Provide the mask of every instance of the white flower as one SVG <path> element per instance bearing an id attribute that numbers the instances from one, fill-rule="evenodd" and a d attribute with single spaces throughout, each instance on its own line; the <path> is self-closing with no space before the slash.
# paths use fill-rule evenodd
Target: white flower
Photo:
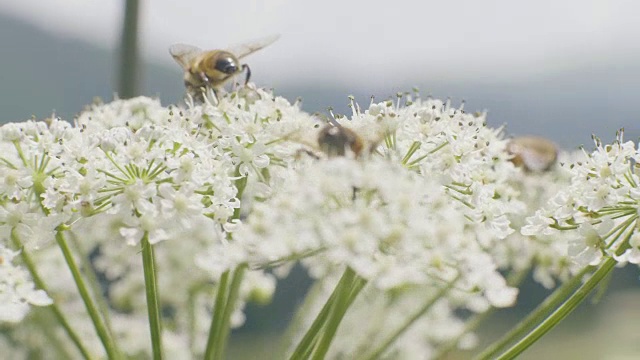
<path id="1" fill-rule="evenodd" d="M 634 264 L 640 264 L 640 233 L 634 233 L 631 237 L 629 243 L 630 248 L 626 250 L 623 254 L 619 256 L 615 256 L 615 258 L 618 262 L 623 263 L 628 262 Z"/>
<path id="2" fill-rule="evenodd" d="M 13 260 L 21 252 L 14 252 L 0 244 L 0 322 L 18 323 L 26 316 L 31 306 L 46 306 L 52 304 L 53 300 L 42 290 L 37 290 L 30 278 L 26 270 L 13 264 Z"/>
<path id="3" fill-rule="evenodd" d="M 633 142 L 623 142 L 623 136 L 621 131 L 615 144 L 603 145 L 599 139 L 595 139 L 596 149 L 590 153 L 585 152 L 582 157 L 569 160 L 564 166 L 571 179 L 567 187 L 549 199 L 545 207 L 527 220 L 529 224 L 522 229 L 523 234 L 534 236 L 554 235 L 568 238 L 568 254 L 576 264 L 582 266 L 599 264 L 605 256 L 612 256 L 622 262 L 626 261 L 633 252 L 618 256 L 617 251 L 625 237 L 624 233 L 630 231 L 634 232 L 637 227 L 635 217 L 640 206 L 637 196 L 640 178 L 636 173 L 634 163 L 639 156 Z"/>

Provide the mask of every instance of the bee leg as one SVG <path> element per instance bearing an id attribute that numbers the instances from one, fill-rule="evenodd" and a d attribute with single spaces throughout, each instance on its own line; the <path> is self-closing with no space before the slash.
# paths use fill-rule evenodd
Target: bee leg
<path id="1" fill-rule="evenodd" d="M 199 72 L 198 75 L 202 81 L 208 84 L 209 83 L 209 79 L 208 78 L 204 72 Z"/>
<path id="2" fill-rule="evenodd" d="M 189 86 L 187 90 L 188 93 L 192 98 L 196 104 L 200 104 L 204 103 L 204 88 L 202 87 Z"/>
<path id="3" fill-rule="evenodd" d="M 355 201 L 360 190 L 358 187 L 352 187 L 353 191 L 352 194 L 352 201 Z"/>
<path id="4" fill-rule="evenodd" d="M 246 64 L 242 64 L 242 67 L 243 71 L 246 70 L 245 86 L 247 85 L 250 79 L 251 75 L 251 71 L 248 65 Z"/>
<path id="5" fill-rule="evenodd" d="M 316 160 L 320 160 L 320 156 L 319 156 L 312 151 L 307 149 L 298 149 L 295 154 L 296 158 L 298 158 L 304 154 L 305 154 Z"/>
<path id="6" fill-rule="evenodd" d="M 219 98 L 220 94 L 218 89 L 217 89 L 213 87 L 207 86 L 201 88 L 202 90 L 201 95 L 202 93 L 203 99 L 205 98 L 209 100 L 210 100 L 211 104 L 217 106 L 219 102 Z"/>

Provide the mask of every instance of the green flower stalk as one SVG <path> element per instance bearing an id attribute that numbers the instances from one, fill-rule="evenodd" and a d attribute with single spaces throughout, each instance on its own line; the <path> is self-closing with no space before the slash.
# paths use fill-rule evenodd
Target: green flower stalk
<path id="1" fill-rule="evenodd" d="M 159 294 L 157 282 L 156 268 L 153 247 L 149 242 L 148 233 L 144 233 L 141 243 L 141 250 L 143 261 L 145 284 L 148 312 L 149 324 L 151 334 L 153 359 L 158 360 L 163 359 L 162 344 L 162 330 L 160 304 Z"/>

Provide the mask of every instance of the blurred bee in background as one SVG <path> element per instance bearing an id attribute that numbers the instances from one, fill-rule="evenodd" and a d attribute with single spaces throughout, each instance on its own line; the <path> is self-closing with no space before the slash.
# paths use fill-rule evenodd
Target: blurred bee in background
<path id="1" fill-rule="evenodd" d="M 343 126 L 336 122 L 325 125 L 318 134 L 318 145 L 321 151 L 330 157 L 339 156 L 344 156 L 350 150 L 356 157 L 361 154 L 365 144 L 362 138 L 357 133 L 350 129 Z"/>
<path id="2" fill-rule="evenodd" d="M 318 130 L 312 131 L 315 137 L 315 141 L 308 141 L 306 135 L 302 135 L 298 134 L 292 137 L 292 141 L 302 144 L 305 147 L 296 151 L 296 157 L 305 154 L 317 160 L 341 156 L 352 156 L 356 158 L 360 157 L 366 152 L 372 152 L 375 148 L 376 143 L 370 142 L 365 139 L 355 131 L 349 128 L 343 126 L 338 122 L 333 120 L 323 126 Z M 317 124 L 314 128 L 318 128 Z"/>
<path id="3" fill-rule="evenodd" d="M 236 75 L 246 70 L 245 85 L 250 81 L 251 71 L 247 64 L 240 63 L 240 59 L 275 42 L 279 38 L 279 34 L 260 39 L 235 46 L 222 50 L 203 50 L 194 46 L 183 44 L 176 44 L 169 47 L 169 52 L 184 71 L 184 83 L 188 93 L 197 101 L 203 101 L 203 94 L 209 87 L 216 95 L 223 89 L 225 84 Z"/>
<path id="4" fill-rule="evenodd" d="M 550 170 L 557 160 L 558 154 L 558 148 L 554 143 L 547 139 L 541 137 L 531 136 L 522 136 L 511 139 L 507 146 L 507 151 L 514 156 L 511 160 L 515 166 L 523 167 L 525 169 L 532 172 L 540 172 Z"/>

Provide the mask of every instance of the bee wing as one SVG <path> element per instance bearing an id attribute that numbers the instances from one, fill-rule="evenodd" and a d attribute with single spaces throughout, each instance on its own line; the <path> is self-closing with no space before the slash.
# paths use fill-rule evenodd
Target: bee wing
<path id="1" fill-rule="evenodd" d="M 226 51 L 227 51 L 233 54 L 238 58 L 242 58 L 275 42 L 280 36 L 276 34 L 266 37 L 227 48 Z"/>
<path id="2" fill-rule="evenodd" d="M 556 158 L 555 154 L 549 154 L 537 152 L 530 149 L 527 149 L 517 154 L 521 157 L 524 164 L 529 170 L 536 171 L 543 171 L 549 169 L 551 165 L 555 162 Z"/>
<path id="3" fill-rule="evenodd" d="M 194 58 L 203 52 L 200 48 L 193 46 L 185 44 L 175 44 L 169 47 L 169 51 L 175 60 L 185 69 L 189 68 Z"/>

